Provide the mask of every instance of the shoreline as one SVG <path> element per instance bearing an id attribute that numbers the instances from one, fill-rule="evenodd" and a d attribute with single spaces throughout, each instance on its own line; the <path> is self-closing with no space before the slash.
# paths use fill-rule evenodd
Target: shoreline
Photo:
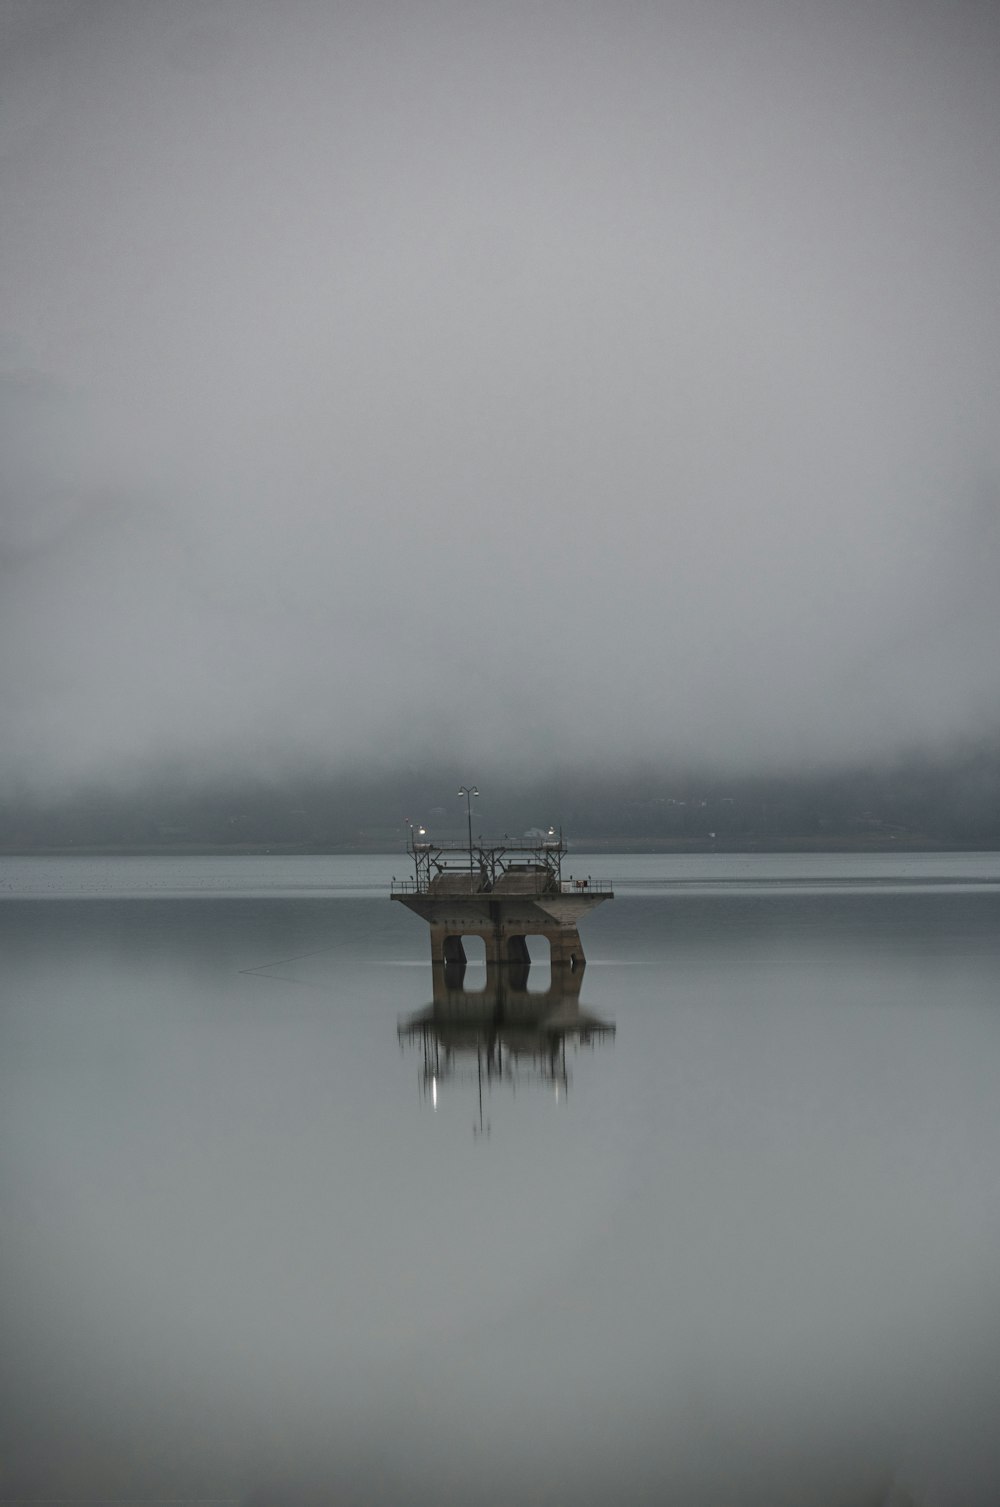
<path id="1" fill-rule="evenodd" d="M 568 850 L 587 853 L 712 854 L 836 853 L 841 852 L 906 853 L 983 852 L 1000 851 L 1000 844 L 978 841 L 935 840 L 925 837 L 862 838 L 846 837 L 730 840 L 725 842 L 672 839 L 583 836 L 573 840 Z M 0 857 L 138 857 L 313 856 L 317 857 L 362 856 L 409 856 L 407 848 L 395 845 L 356 841 L 330 844 L 274 843 L 229 844 L 191 843 L 135 845 L 117 844 L 91 844 L 42 846 L 0 845 Z"/>

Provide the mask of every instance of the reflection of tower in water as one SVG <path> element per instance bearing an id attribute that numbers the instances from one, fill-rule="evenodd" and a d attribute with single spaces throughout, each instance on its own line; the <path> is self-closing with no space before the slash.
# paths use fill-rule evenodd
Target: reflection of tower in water
<path id="1" fill-rule="evenodd" d="M 421 1045 L 423 1056 L 421 1080 L 425 1092 L 436 1106 L 439 1085 L 446 1080 L 466 1079 L 477 1083 L 479 1096 L 479 1129 L 483 1130 L 483 1092 L 499 1081 L 512 1085 L 533 1081 L 553 1085 L 557 1096 L 568 1091 L 567 1042 L 592 1046 L 613 1036 L 616 1026 L 582 1008 L 579 999 L 583 970 L 553 969 L 550 988 L 534 991 L 528 989 L 529 965 L 487 966 L 485 986 L 477 991 L 465 989 L 465 964 L 433 966 L 433 1003 L 399 1024 L 399 1040 Z"/>

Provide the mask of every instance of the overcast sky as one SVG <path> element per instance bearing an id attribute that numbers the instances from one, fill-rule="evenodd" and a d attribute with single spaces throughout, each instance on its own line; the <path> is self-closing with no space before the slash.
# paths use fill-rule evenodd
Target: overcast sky
<path id="1" fill-rule="evenodd" d="M 462 756 L 476 775 L 492 764 L 652 757 L 760 768 L 787 761 L 872 760 L 996 732 L 1000 709 L 1000 10 L 971 0 L 630 0 L 515 3 L 356 0 L 2 0 L 0 29 L 2 512 L 0 522 L 1 787 L 65 792 L 95 779 L 141 783 L 168 766 L 228 777 Z"/>

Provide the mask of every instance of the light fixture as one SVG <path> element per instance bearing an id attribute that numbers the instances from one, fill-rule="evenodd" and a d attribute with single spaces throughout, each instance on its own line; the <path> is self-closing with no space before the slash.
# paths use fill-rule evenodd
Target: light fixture
<path id="1" fill-rule="evenodd" d="M 471 797 L 480 795 L 477 786 L 468 787 L 463 785 L 458 788 L 458 798 L 464 797 L 467 803 L 468 843 L 470 883 L 474 872 L 473 864 L 472 826 L 471 821 Z"/>

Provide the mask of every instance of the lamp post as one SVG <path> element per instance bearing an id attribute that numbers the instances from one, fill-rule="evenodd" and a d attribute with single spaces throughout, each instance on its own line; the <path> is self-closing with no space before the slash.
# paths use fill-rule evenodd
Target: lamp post
<path id="1" fill-rule="evenodd" d="M 461 784 L 458 791 L 459 798 L 465 797 L 467 806 L 469 863 L 470 879 L 473 874 L 473 857 L 471 811 L 471 798 L 479 796 L 478 788 L 474 785 L 470 787 Z"/>

